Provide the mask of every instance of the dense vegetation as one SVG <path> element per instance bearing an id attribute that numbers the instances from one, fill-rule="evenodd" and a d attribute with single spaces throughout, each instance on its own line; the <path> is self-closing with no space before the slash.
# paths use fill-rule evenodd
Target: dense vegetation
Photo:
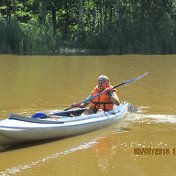
<path id="1" fill-rule="evenodd" d="M 24 0 L 0 0 L 0 53 L 33 54 L 85 53 L 106 54 L 116 54 L 138 53 L 155 54 L 176 53 L 176 0 Z"/>

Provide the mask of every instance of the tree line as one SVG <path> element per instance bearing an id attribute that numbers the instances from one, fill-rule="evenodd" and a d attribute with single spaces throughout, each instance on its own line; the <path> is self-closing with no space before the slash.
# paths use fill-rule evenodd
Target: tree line
<path id="1" fill-rule="evenodd" d="M 131 53 L 154 54 L 172 54 L 176 53 L 176 4 L 175 0 L 25 0 L 0 0 L 0 53 L 31 54 L 72 54 L 76 53 L 95 54 L 127 54 Z"/>

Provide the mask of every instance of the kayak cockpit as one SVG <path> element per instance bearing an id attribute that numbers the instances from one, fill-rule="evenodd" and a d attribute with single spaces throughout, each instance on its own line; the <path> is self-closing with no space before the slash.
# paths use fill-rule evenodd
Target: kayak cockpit
<path id="1" fill-rule="evenodd" d="M 52 113 L 50 114 L 52 115 L 59 116 L 70 117 L 79 116 L 84 112 L 85 108 L 81 108 L 79 109 L 73 110 L 63 111 Z"/>

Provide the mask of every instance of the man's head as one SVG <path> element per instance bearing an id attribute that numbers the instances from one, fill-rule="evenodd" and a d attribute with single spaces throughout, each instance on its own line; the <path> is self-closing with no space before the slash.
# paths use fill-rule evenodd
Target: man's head
<path id="1" fill-rule="evenodd" d="M 105 89 L 109 86 L 110 82 L 108 77 L 104 75 L 100 75 L 102 76 L 99 76 L 98 81 L 98 86 L 100 90 L 104 90 Z"/>

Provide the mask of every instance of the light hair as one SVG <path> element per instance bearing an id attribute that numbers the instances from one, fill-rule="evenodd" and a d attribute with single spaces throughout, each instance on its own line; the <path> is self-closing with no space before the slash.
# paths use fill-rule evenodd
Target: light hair
<path id="1" fill-rule="evenodd" d="M 98 81 L 100 81 L 105 82 L 109 84 L 110 81 L 108 77 L 104 75 L 100 75 L 98 79 Z"/>

